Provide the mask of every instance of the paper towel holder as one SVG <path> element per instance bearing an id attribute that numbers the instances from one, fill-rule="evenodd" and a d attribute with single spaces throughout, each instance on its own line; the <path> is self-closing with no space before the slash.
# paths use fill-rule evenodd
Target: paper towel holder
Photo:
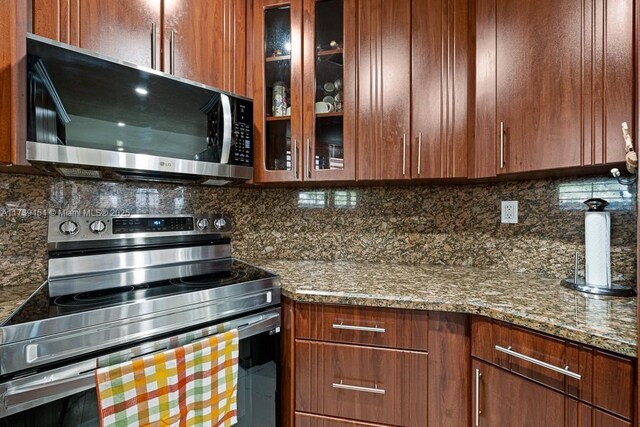
<path id="1" fill-rule="evenodd" d="M 560 284 L 568 288 L 597 295 L 629 297 L 636 295 L 636 291 L 633 287 L 621 284 L 611 283 L 610 279 L 608 285 L 586 283 L 586 276 L 584 279 L 579 277 L 580 265 L 579 252 L 576 251 L 575 255 L 574 270 L 574 277 L 563 279 Z M 609 203 L 605 200 L 598 198 L 590 198 L 584 202 L 588 207 L 588 212 L 603 212 L 605 208 Z M 587 275 L 585 271 L 585 276 Z"/>
<path id="2" fill-rule="evenodd" d="M 580 266 L 579 262 L 580 258 L 579 252 L 577 250 L 575 254 L 574 273 L 574 277 L 566 278 L 561 281 L 561 285 L 568 288 L 582 292 L 603 296 L 632 297 L 636 295 L 636 290 L 632 287 L 627 285 L 612 283 L 608 286 L 598 286 L 587 283 L 583 278 L 579 277 Z"/>

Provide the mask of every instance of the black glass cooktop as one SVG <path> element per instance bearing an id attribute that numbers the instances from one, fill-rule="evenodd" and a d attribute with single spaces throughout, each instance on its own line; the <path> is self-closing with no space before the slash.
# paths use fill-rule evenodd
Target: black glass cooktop
<path id="1" fill-rule="evenodd" d="M 264 279 L 275 278 L 273 274 L 240 261 L 228 259 L 193 264 L 195 271 L 207 273 L 183 277 L 176 277 L 161 281 L 131 285 L 112 289 L 92 291 L 89 277 L 87 281 L 87 290 L 80 293 L 50 298 L 47 283 L 39 289 L 1 326 L 7 326 L 36 321 L 63 315 L 96 310 L 103 308 L 187 293 L 201 290 L 244 283 Z"/>

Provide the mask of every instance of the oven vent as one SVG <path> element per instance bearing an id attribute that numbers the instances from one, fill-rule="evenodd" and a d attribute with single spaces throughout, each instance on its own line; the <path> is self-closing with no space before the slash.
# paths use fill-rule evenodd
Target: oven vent
<path id="1" fill-rule="evenodd" d="M 58 167 L 57 170 L 60 174 L 66 177 L 79 178 L 93 178 L 97 179 L 102 177 L 100 170 L 95 170 L 79 168 L 68 168 Z"/>

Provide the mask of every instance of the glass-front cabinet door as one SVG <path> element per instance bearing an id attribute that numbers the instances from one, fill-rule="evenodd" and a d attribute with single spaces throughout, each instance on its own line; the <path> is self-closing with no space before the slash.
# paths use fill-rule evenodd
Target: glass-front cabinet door
<path id="1" fill-rule="evenodd" d="M 256 53 L 254 67 L 256 71 L 254 97 L 255 145 L 254 177 L 257 182 L 282 182 L 299 180 L 301 176 L 300 167 L 301 163 L 299 142 L 301 133 L 302 109 L 301 18 L 301 6 L 299 2 L 283 3 L 281 1 L 263 0 L 255 3 L 254 23 L 256 27 L 255 38 Z"/>
<path id="2" fill-rule="evenodd" d="M 304 65 L 305 75 L 303 99 L 304 103 L 304 116 L 303 129 L 305 137 L 304 180 L 355 180 L 355 106 L 356 102 L 355 81 L 356 10 L 354 0 L 304 0 Z"/>
<path id="3" fill-rule="evenodd" d="M 356 51 L 355 0 L 294 0 L 288 3 L 274 0 L 257 0 L 254 11 L 255 40 L 254 111 L 256 145 L 254 167 L 255 182 L 265 182 L 351 180 L 355 179 L 355 115 L 356 93 L 355 78 Z"/>

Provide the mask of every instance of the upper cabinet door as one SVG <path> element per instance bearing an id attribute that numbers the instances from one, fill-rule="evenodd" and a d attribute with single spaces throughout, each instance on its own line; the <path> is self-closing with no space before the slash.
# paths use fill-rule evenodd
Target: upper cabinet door
<path id="1" fill-rule="evenodd" d="M 235 75 L 244 76 L 244 61 L 237 61 L 235 51 L 239 49 L 244 57 L 245 47 L 245 30 L 240 34 L 235 22 L 243 23 L 243 19 L 236 19 L 236 14 L 241 17 L 244 15 L 244 2 L 232 0 L 164 0 L 164 41 L 163 70 L 175 75 L 226 90 L 244 93 L 244 82 L 236 82 Z"/>
<path id="2" fill-rule="evenodd" d="M 356 0 L 305 0 L 304 5 L 303 42 L 304 50 L 303 57 L 304 81 L 303 98 L 305 143 L 304 166 L 304 180 L 355 180 L 355 142 L 356 77 Z"/>
<path id="3" fill-rule="evenodd" d="M 488 0 L 477 2 L 476 91 L 476 134 L 474 148 L 474 177 L 493 176 L 497 173 L 513 173 L 557 169 L 619 162 L 625 159 L 620 123 L 624 121 L 632 123 L 633 99 L 633 0 L 583 2 L 579 0 Z"/>
<path id="4" fill-rule="evenodd" d="M 469 13 L 468 0 L 412 0 L 411 42 L 412 60 L 411 87 L 412 129 L 411 134 L 412 156 L 411 174 L 413 178 L 434 178 L 467 177 L 468 100 L 469 50 Z"/>
<path id="5" fill-rule="evenodd" d="M 497 0 L 497 111 L 498 131 L 503 154 L 499 172 L 516 172 L 577 166 L 581 166 L 581 83 L 583 2 L 572 0 L 540 0 L 533 2 L 526 0 Z M 500 123 L 504 134 L 500 135 Z"/>
<path id="6" fill-rule="evenodd" d="M 254 112 L 255 140 L 254 177 L 256 182 L 277 182 L 298 181 L 302 179 L 302 155 L 301 151 L 302 127 L 302 2 L 298 0 L 286 3 L 276 0 L 256 0 L 254 4 L 254 80 Z"/>
<path id="7" fill-rule="evenodd" d="M 357 179 L 362 180 L 398 180 L 411 178 L 410 122 L 411 108 L 411 2 L 407 0 L 373 0 L 369 2 L 360 2 L 358 10 L 358 64 L 359 68 L 358 119 L 358 152 Z"/>
<path id="8" fill-rule="evenodd" d="M 158 69 L 160 49 L 161 11 L 161 0 L 81 0 L 77 2 L 71 2 L 72 7 L 68 12 L 69 23 L 78 22 L 77 27 L 69 26 L 68 42 L 89 50 L 125 61 L 144 66 Z"/>

